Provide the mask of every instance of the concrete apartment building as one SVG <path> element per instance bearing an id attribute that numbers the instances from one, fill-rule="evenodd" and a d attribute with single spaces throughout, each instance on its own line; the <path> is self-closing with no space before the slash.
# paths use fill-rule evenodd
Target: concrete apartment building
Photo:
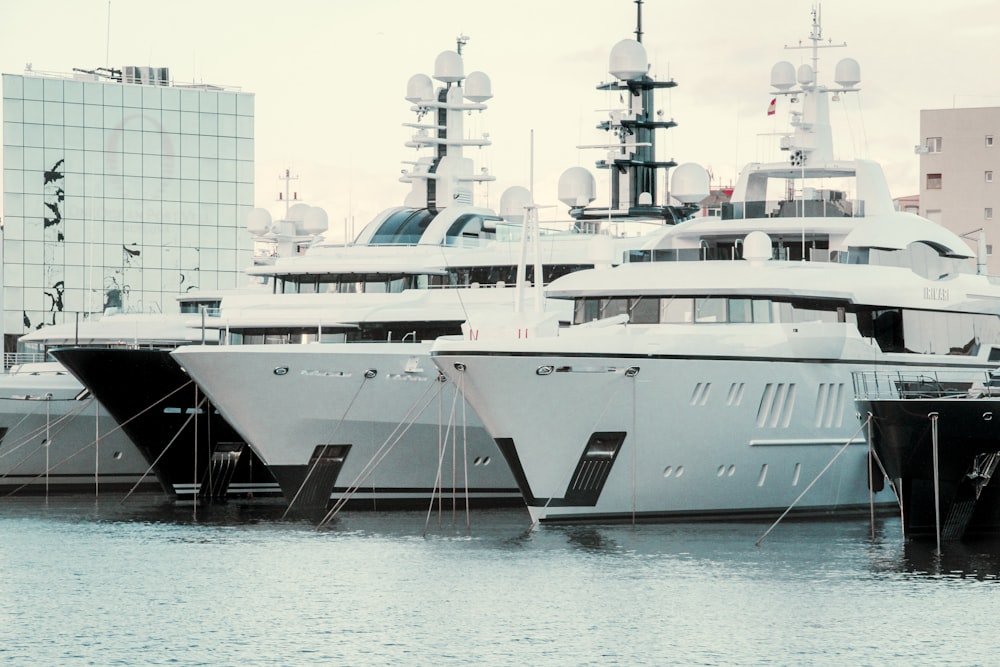
<path id="1" fill-rule="evenodd" d="M 32 72 L 3 75 L 3 154 L 2 309 L 5 350 L 22 334 L 44 326 L 115 310 L 137 312 L 177 312 L 176 295 L 192 291 L 237 288 L 250 261 L 252 242 L 243 225 L 254 201 L 254 95 L 212 85 L 174 85 L 166 68 L 128 67 L 119 70 L 104 68 L 61 75 Z"/>
<path id="2" fill-rule="evenodd" d="M 916 147 L 920 157 L 920 214 L 945 226 L 968 239 L 972 248 L 976 248 L 979 229 L 986 233 L 988 273 L 1000 276 L 1000 189 L 1000 107 L 960 108 L 920 111 L 921 144 Z"/>

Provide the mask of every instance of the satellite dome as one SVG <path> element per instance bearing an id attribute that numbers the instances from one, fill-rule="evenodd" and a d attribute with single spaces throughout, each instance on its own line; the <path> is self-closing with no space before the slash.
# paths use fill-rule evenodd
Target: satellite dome
<path id="1" fill-rule="evenodd" d="M 328 227 L 328 217 L 324 209 L 317 207 L 310 207 L 299 226 L 303 234 L 312 235 L 320 234 L 326 231 Z"/>
<path id="2" fill-rule="evenodd" d="M 532 204 L 532 199 L 530 191 L 526 188 L 522 186 L 513 186 L 506 189 L 501 196 L 500 203 L 500 213 L 503 218 L 512 222 L 523 222 L 526 212 L 526 208 Z"/>
<path id="3" fill-rule="evenodd" d="M 577 166 L 565 170 L 561 175 L 558 182 L 558 199 L 571 208 L 583 208 L 595 200 L 596 183 L 592 174 L 585 168 Z"/>
<path id="4" fill-rule="evenodd" d="M 708 172 L 700 164 L 688 162 L 675 168 L 671 177 L 671 196 L 684 203 L 693 204 L 703 201 L 710 193 L 710 178 Z"/>
<path id="5" fill-rule="evenodd" d="M 254 235 L 261 235 L 267 233 L 271 227 L 272 219 L 268 210 L 263 208 L 254 208 L 247 214 L 247 228 L 250 233 Z"/>
<path id="6" fill-rule="evenodd" d="M 795 69 L 793 63 L 786 61 L 780 61 L 773 66 L 771 72 L 771 86 L 782 90 L 787 90 L 795 85 Z"/>
<path id="7" fill-rule="evenodd" d="M 456 51 L 444 51 L 437 56 L 435 63 L 434 74 L 434 78 L 445 83 L 452 83 L 460 81 L 464 78 L 464 69 L 461 56 Z"/>
<path id="8" fill-rule="evenodd" d="M 466 99 L 476 103 L 481 103 L 492 98 L 491 82 L 488 76 L 484 73 L 480 71 L 473 71 L 466 77 L 464 86 Z"/>
<path id="9" fill-rule="evenodd" d="M 300 222 L 304 220 L 307 213 L 311 207 L 304 203 L 297 203 L 290 207 L 286 215 L 286 220 L 294 222 Z"/>
<path id="10" fill-rule="evenodd" d="M 797 79 L 800 84 L 805 85 L 813 83 L 815 79 L 815 74 L 811 65 L 807 64 L 801 64 L 797 71 Z"/>
<path id="11" fill-rule="evenodd" d="M 429 101 L 434 99 L 433 81 L 426 74 L 416 74 L 411 76 L 407 84 L 407 89 L 406 100 L 414 104 L 418 104 L 424 101 Z"/>
<path id="12" fill-rule="evenodd" d="M 846 88 L 852 88 L 858 84 L 861 80 L 859 63 L 855 60 L 851 58 L 845 58 L 838 62 L 835 69 L 835 81 L 840 85 Z"/>
<path id="13" fill-rule="evenodd" d="M 609 59 L 609 73 L 621 80 L 632 80 L 645 75 L 648 69 L 648 62 L 645 47 L 639 42 L 632 39 L 623 39 L 612 48 Z"/>
<path id="14" fill-rule="evenodd" d="M 744 238 L 743 247 L 743 258 L 752 262 L 760 262 L 770 260 L 772 255 L 772 246 L 771 239 L 767 233 L 758 230 L 750 233 Z"/>

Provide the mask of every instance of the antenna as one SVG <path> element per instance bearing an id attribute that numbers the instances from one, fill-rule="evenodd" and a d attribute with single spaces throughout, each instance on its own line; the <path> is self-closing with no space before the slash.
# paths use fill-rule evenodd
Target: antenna
<path id="1" fill-rule="evenodd" d="M 801 40 L 798 46 L 785 46 L 785 50 L 800 49 L 812 49 L 812 55 L 813 83 L 818 82 L 818 64 L 819 58 L 818 49 L 823 48 L 838 48 L 847 46 L 846 42 L 834 44 L 831 39 L 827 44 L 821 44 L 822 35 L 821 16 L 821 4 L 815 3 L 811 11 L 812 17 L 812 30 L 809 38 L 810 44 L 801 44 Z"/>
<path id="2" fill-rule="evenodd" d="M 643 0 L 634 0 L 637 7 L 637 23 L 635 33 L 636 37 L 636 41 L 642 43 L 642 8 Z"/>
<path id="3" fill-rule="evenodd" d="M 298 175 L 291 175 L 290 170 L 286 168 L 283 174 L 279 176 L 279 180 L 285 181 L 285 191 L 283 195 L 279 191 L 279 201 L 284 199 L 285 207 L 285 214 L 284 219 L 288 220 L 288 213 L 290 205 L 290 192 L 291 180 L 298 180 Z M 295 194 L 295 199 L 297 199 L 297 191 Z"/>
<path id="4" fill-rule="evenodd" d="M 106 58 L 105 67 L 108 68 L 110 67 L 109 57 L 110 39 L 111 11 L 111 0 L 108 0 L 107 20 L 106 39 Z"/>
<path id="5" fill-rule="evenodd" d="M 457 45 L 456 50 L 459 55 L 461 55 L 463 46 L 469 41 L 470 37 L 464 34 L 460 34 L 456 39 Z"/>

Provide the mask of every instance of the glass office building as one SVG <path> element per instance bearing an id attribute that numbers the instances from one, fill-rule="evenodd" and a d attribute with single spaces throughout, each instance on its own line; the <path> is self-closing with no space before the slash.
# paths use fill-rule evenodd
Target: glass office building
<path id="1" fill-rule="evenodd" d="M 254 95 L 220 87 L 171 85 L 166 68 L 129 68 L 62 76 L 35 74 L 3 75 L 3 327 L 6 351 L 21 334 L 47 325 L 112 312 L 177 312 L 176 295 L 195 291 L 238 288 L 251 258 L 252 243 L 244 219 L 253 206 L 254 148 Z"/>

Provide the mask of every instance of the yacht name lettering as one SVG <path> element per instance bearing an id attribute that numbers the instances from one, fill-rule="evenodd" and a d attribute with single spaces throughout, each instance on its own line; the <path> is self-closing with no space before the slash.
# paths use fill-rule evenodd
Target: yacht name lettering
<path id="1" fill-rule="evenodd" d="M 950 300 L 949 289 L 945 288 L 941 288 L 925 287 L 923 290 L 925 300 L 946 301 Z"/>
<path id="2" fill-rule="evenodd" d="M 353 374 L 347 372 L 341 371 L 318 370 L 312 369 L 301 370 L 301 376 L 327 377 L 348 378 Z"/>

